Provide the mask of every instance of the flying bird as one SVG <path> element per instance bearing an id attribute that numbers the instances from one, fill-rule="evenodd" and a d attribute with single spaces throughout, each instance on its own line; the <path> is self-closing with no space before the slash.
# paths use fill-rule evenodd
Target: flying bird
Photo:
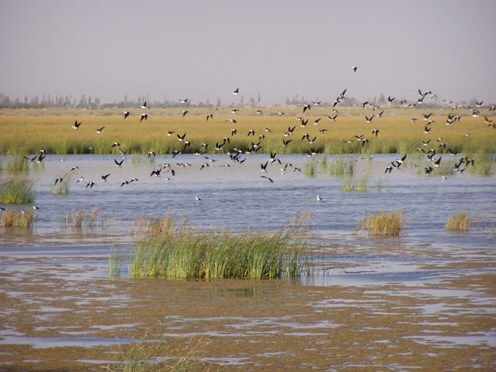
<path id="1" fill-rule="evenodd" d="M 130 114 L 130 112 L 128 111 L 124 111 L 124 119 L 126 119 Z"/>
<path id="2" fill-rule="evenodd" d="M 73 129 L 78 130 L 81 124 L 81 122 L 78 122 L 76 119 L 74 123 L 72 126 Z"/>

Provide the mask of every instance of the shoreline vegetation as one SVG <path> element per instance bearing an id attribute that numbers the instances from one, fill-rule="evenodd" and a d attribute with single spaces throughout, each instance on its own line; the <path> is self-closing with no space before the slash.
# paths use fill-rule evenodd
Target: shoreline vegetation
<path id="1" fill-rule="evenodd" d="M 496 120 L 493 113 L 483 107 L 475 117 L 471 108 L 460 109 L 423 107 L 409 108 L 394 106 L 377 109 L 357 107 L 338 107 L 337 115 L 330 106 L 316 106 L 303 113 L 300 106 L 264 107 L 258 115 L 254 107 L 242 107 L 237 111 L 230 107 L 213 108 L 205 107 L 129 109 L 130 115 L 125 120 L 123 108 L 96 109 L 0 109 L 0 155 L 7 155 L 32 158 L 43 150 L 48 154 L 119 154 L 123 152 L 130 154 L 216 153 L 243 152 L 301 154 L 373 154 L 426 152 L 432 148 L 439 154 L 472 154 L 496 153 Z M 23 167 L 14 157 L 8 167 L 22 171 Z M 447 118 L 454 113 L 461 118 L 452 122 Z M 374 116 L 372 121 L 367 123 L 365 116 Z M 140 120 L 143 113 L 147 113 L 147 119 Z M 76 121 L 81 124 L 74 130 L 73 125 Z M 214 116 L 207 120 L 208 113 Z M 187 135 L 181 140 L 177 137 Z M 112 146 L 116 142 L 121 146 Z"/>
<path id="2" fill-rule="evenodd" d="M 175 224 L 173 217 L 158 217 L 152 220 L 144 219 L 141 223 L 142 236 L 131 258 L 129 268 L 130 278 L 161 277 L 172 279 L 224 279 L 228 278 L 249 279 L 265 279 L 296 278 L 309 271 L 308 260 L 310 250 L 305 243 L 305 235 L 304 222 L 308 215 L 304 214 L 294 218 L 287 227 L 275 232 L 249 230 L 239 233 L 227 230 L 215 231 L 217 230 L 198 231 L 185 223 Z M 115 266 L 112 262 L 115 257 L 110 256 L 110 267 Z"/>

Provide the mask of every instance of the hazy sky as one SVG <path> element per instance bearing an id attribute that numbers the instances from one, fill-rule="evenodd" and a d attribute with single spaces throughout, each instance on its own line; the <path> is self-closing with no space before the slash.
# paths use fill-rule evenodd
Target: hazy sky
<path id="1" fill-rule="evenodd" d="M 382 94 L 415 100 L 418 89 L 431 90 L 443 98 L 453 100 L 478 98 L 496 104 L 496 1 L 492 0 L 338 0 L 276 0 L 185 0 L 181 1 L 79 0 L 0 0 L 0 93 L 20 97 L 46 94 L 79 97 L 83 94 L 99 97 L 103 103 L 146 95 L 152 100 L 190 98 L 193 103 L 209 98 L 212 104 L 220 97 L 224 104 L 239 100 L 231 92 L 238 86 L 245 101 L 260 94 L 262 103 L 284 103 L 286 97 L 303 96 L 309 101 L 316 99 L 331 101 L 346 87 L 349 95 L 364 101 Z M 355 74 L 352 70 L 353 65 L 360 67 Z"/>

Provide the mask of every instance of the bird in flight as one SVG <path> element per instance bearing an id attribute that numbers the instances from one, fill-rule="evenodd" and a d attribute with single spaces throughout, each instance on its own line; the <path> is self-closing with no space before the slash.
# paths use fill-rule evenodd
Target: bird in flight
<path id="1" fill-rule="evenodd" d="M 81 124 L 81 122 L 78 122 L 76 119 L 72 127 L 73 129 L 78 130 Z"/>
<path id="2" fill-rule="evenodd" d="M 239 93 L 239 88 L 237 88 L 233 91 L 233 95 L 238 95 Z"/>
<path id="3" fill-rule="evenodd" d="M 358 68 L 357 66 L 353 66 L 352 68 L 354 72 L 357 72 Z"/>
<path id="4" fill-rule="evenodd" d="M 102 132 L 105 127 L 100 127 L 102 128 L 98 128 L 96 131 L 97 134 L 102 134 Z"/>
<path id="5" fill-rule="evenodd" d="M 124 119 L 126 119 L 130 114 L 130 112 L 128 111 L 124 111 Z"/>

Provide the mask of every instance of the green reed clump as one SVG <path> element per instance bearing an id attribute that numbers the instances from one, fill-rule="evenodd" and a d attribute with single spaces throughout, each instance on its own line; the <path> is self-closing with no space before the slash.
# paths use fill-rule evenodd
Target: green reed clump
<path id="1" fill-rule="evenodd" d="M 0 226 L 7 228 L 27 228 L 31 227 L 34 217 L 34 213 L 31 211 L 5 210 L 7 211 L 0 212 Z"/>
<path id="2" fill-rule="evenodd" d="M 304 172 L 307 177 L 315 177 L 317 174 L 317 167 L 316 162 L 314 159 L 310 159 L 306 161 L 305 164 Z"/>
<path id="3" fill-rule="evenodd" d="M 50 193 L 56 195 L 66 195 L 70 193 L 71 177 L 67 177 L 60 180 L 62 181 L 58 180 L 55 184 L 55 180 L 51 186 L 50 189 Z"/>
<path id="4" fill-rule="evenodd" d="M 346 177 L 341 179 L 340 188 L 343 191 L 353 191 L 366 192 L 368 189 L 368 177 L 362 176 L 364 177 Z"/>
<path id="5" fill-rule="evenodd" d="M 292 278 L 299 277 L 307 267 L 303 242 L 303 230 L 301 223 L 297 225 L 293 224 L 274 233 L 262 231 L 237 233 L 227 230 L 198 232 L 184 223 L 178 226 L 174 225 L 172 217 L 155 219 L 144 229 L 145 233 L 138 245 L 131 260 L 130 269 L 130 275 L 135 278 L 144 277 L 162 277 L 176 279 L 186 279 L 197 278 L 208 279 L 231 278 L 256 279 L 270 279 L 286 277 Z"/>
<path id="6" fill-rule="evenodd" d="M 473 165 L 469 167 L 470 172 L 482 176 L 489 176 L 494 174 L 496 170 L 495 164 L 495 160 L 486 154 L 484 153 L 480 153 L 475 156 L 474 163 Z"/>
<path id="7" fill-rule="evenodd" d="M 397 236 L 402 228 L 403 218 L 403 213 L 400 211 L 395 211 L 393 212 L 381 212 L 368 216 L 363 220 L 359 226 L 360 230 L 367 230 L 370 234 L 374 235 L 387 236 Z"/>
<path id="8" fill-rule="evenodd" d="M 19 178 L 14 178 L 0 182 L 0 204 L 28 204 L 34 202 L 33 182 L 27 179 Z"/>
<path id="9" fill-rule="evenodd" d="M 20 155 L 16 155 L 18 156 L 9 156 L 7 160 L 6 170 L 9 172 L 15 173 L 22 172 L 27 172 L 29 169 L 28 165 L 28 161 L 22 156 Z"/>
<path id="10" fill-rule="evenodd" d="M 447 222 L 445 226 L 447 230 L 456 231 L 467 231 L 469 230 L 470 222 L 470 217 L 465 213 L 460 213 L 453 215 L 449 216 Z"/>
<path id="11" fill-rule="evenodd" d="M 328 173 L 332 176 L 336 176 L 340 177 L 348 175 L 353 175 L 355 167 L 356 161 L 357 160 L 353 159 L 342 157 L 337 157 L 334 161 L 330 162 Z"/>

